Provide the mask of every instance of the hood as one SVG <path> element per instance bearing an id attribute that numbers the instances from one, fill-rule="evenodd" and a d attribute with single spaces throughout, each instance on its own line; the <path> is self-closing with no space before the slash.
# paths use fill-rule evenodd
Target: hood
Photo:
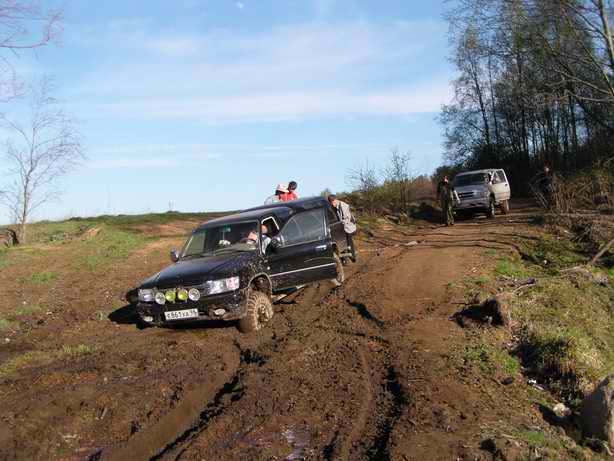
<path id="1" fill-rule="evenodd" d="M 458 187 L 455 187 L 456 192 L 460 195 L 461 194 L 465 195 L 466 194 L 468 195 L 481 196 L 482 191 L 489 190 L 487 184 L 473 184 L 475 185 L 470 185 Z"/>
<path id="2" fill-rule="evenodd" d="M 208 280 L 222 278 L 236 274 L 258 254 L 257 252 L 246 252 L 182 260 L 163 269 L 163 270 L 142 282 L 140 288 L 169 288 L 179 286 L 188 286 L 201 284 Z"/>

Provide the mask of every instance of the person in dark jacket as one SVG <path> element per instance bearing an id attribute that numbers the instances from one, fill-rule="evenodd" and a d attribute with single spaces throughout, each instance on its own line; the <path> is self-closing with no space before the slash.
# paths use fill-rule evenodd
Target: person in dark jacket
<path id="1" fill-rule="evenodd" d="M 450 182 L 447 174 L 438 185 L 437 193 L 440 201 L 440 203 L 444 218 L 444 222 L 446 226 L 454 225 L 454 213 L 453 208 L 454 202 L 460 203 L 459 197 L 453 186 Z"/>

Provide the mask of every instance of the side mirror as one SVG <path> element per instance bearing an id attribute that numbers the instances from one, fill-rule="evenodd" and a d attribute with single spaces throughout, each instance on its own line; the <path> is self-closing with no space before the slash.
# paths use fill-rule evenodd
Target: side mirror
<path id="1" fill-rule="evenodd" d="M 170 252 L 170 257 L 171 261 L 175 263 L 179 261 L 180 258 L 179 257 L 178 251 L 176 249 L 172 249 Z"/>

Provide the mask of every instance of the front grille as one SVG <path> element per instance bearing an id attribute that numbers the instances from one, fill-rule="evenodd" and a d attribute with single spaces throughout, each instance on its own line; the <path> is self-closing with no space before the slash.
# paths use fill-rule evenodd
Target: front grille
<path id="1" fill-rule="evenodd" d="M 466 199 L 471 198 L 475 196 L 475 192 L 474 191 L 470 191 L 468 192 L 462 192 L 458 194 L 460 199 Z"/>

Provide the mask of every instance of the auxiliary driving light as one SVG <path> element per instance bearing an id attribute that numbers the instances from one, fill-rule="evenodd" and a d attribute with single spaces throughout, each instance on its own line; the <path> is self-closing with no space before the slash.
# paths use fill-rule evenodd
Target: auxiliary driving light
<path id="1" fill-rule="evenodd" d="M 165 293 L 165 298 L 167 302 L 171 303 L 175 302 L 176 298 L 176 293 L 174 289 L 170 290 L 167 290 Z"/>
<path id="2" fill-rule="evenodd" d="M 193 288 L 189 290 L 188 295 L 190 300 L 193 301 L 197 301 L 199 300 L 201 295 L 199 290 L 195 288 Z"/>
<path id="3" fill-rule="evenodd" d="M 182 288 L 177 290 L 177 299 L 180 301 L 185 301 L 188 299 L 189 295 L 188 291 L 186 289 Z"/>
<path id="4" fill-rule="evenodd" d="M 156 303 L 160 305 L 164 305 L 166 301 L 165 294 L 162 292 L 156 292 L 155 296 L 154 297 Z"/>

